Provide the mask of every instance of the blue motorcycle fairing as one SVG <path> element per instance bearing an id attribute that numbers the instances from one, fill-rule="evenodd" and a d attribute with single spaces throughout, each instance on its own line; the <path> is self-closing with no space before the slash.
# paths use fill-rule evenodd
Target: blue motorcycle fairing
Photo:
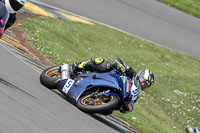
<path id="1" fill-rule="evenodd" d="M 132 82 L 131 81 L 128 77 L 124 76 L 119 77 L 121 78 L 123 84 L 121 85 L 123 85 L 122 89 L 123 87 L 122 92 L 122 97 L 126 97 L 129 96 L 131 89 Z"/>
<path id="2" fill-rule="evenodd" d="M 66 80 L 62 80 L 57 83 L 58 87 L 58 90 L 67 97 L 74 101 L 72 102 L 77 102 L 77 101 L 82 94 L 87 90 L 94 87 L 112 88 L 119 90 L 121 93 L 122 97 L 126 97 L 131 92 L 126 92 L 127 84 L 127 80 L 131 80 L 130 79 L 124 76 L 125 77 L 120 77 L 120 75 L 114 71 L 110 71 L 112 72 L 102 73 L 91 72 L 86 74 L 82 74 L 76 79 L 73 85 L 70 89 L 66 95 L 62 90 L 66 82 Z"/>

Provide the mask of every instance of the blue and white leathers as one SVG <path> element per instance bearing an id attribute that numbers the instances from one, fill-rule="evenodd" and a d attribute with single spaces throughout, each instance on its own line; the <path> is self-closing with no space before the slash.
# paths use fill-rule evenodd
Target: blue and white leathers
<path id="1" fill-rule="evenodd" d="M 142 90 L 141 91 L 141 87 L 136 79 L 134 78 L 132 81 L 131 91 L 132 95 L 132 100 L 136 100 L 137 99 L 139 94 Z"/>

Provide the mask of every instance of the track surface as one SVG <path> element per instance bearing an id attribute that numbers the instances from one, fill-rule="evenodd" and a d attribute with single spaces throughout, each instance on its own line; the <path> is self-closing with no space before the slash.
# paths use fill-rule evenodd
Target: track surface
<path id="1" fill-rule="evenodd" d="M 57 1 L 53 0 L 36 0 L 62 9 L 97 21 L 114 27 L 129 33 L 160 44 L 167 47 L 180 51 L 186 52 L 194 56 L 200 57 L 200 19 L 195 18 L 177 10 L 167 6 L 154 0 L 61 0 Z"/>
<path id="2" fill-rule="evenodd" d="M 93 117 L 86 114 L 80 111 L 57 94 L 40 85 L 39 78 L 40 73 L 25 62 L 11 49 L 5 45 L 0 44 L 0 103 L 0 132 L 3 133 L 67 133 L 102 133 L 102 131 L 109 133 L 110 132 L 125 132 L 125 130 L 105 120 L 98 117 Z"/>

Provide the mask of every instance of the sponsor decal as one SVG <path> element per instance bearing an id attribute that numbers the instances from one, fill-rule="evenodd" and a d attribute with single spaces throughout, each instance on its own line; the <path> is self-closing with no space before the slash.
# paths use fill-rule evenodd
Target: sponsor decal
<path id="1" fill-rule="evenodd" d="M 70 79 L 68 79 L 63 88 L 62 91 L 66 93 L 66 95 L 74 83 L 74 80 Z"/>
<path id="2" fill-rule="evenodd" d="M 129 93 L 130 87 L 130 80 L 127 80 L 126 91 L 128 93 Z"/>

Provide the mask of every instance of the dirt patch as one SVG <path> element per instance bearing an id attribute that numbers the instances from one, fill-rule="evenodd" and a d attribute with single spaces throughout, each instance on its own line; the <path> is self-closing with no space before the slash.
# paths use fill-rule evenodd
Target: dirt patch
<path id="1" fill-rule="evenodd" d="M 36 18 L 41 17 L 41 18 L 45 16 L 35 15 L 37 14 L 23 13 L 18 13 L 17 15 L 17 19 L 14 25 L 8 29 L 16 36 L 16 39 L 20 41 L 21 45 L 23 45 L 25 47 L 40 60 L 41 63 L 48 67 L 51 66 L 55 65 L 49 58 L 45 56 L 36 48 L 34 46 L 28 39 L 28 35 L 22 30 L 22 23 L 21 19 L 24 18 Z"/>

